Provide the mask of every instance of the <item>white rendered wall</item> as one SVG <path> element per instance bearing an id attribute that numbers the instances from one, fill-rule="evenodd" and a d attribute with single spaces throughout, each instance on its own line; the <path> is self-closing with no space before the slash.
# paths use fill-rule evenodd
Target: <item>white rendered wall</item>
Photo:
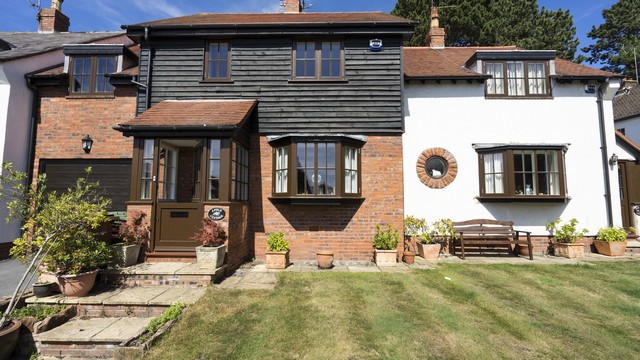
<path id="1" fill-rule="evenodd" d="M 483 84 L 443 81 L 442 84 L 413 82 L 405 86 L 405 133 L 403 137 L 405 214 L 426 218 L 430 222 L 444 217 L 457 221 L 482 218 L 514 221 L 518 229 L 532 231 L 534 235 L 548 235 L 545 225 L 558 217 L 565 219 L 575 218 L 592 234 L 607 224 L 604 177 L 602 167 L 596 94 L 585 94 L 583 84 L 556 84 L 553 90 L 554 99 L 544 100 L 501 100 L 485 99 Z M 570 143 L 565 157 L 567 194 L 572 199 L 566 203 L 513 202 L 509 203 L 480 203 L 476 198 L 479 194 L 478 155 L 471 145 L 481 143 Z M 416 171 L 416 159 L 426 148 L 441 147 L 451 152 L 458 162 L 458 173 L 456 179 L 444 189 L 431 189 L 419 181 Z M 614 224 L 621 224 L 618 188 L 617 167 L 608 167 L 611 181 L 611 194 Z M 604 105 L 606 120 L 609 155 L 617 150 L 613 130 L 613 114 L 610 98 Z"/>
<path id="2" fill-rule="evenodd" d="M 620 120 L 615 122 L 615 128 L 619 130 L 620 129 L 625 129 L 625 136 L 632 140 L 637 144 L 640 144 L 640 116 L 633 118 L 624 120 Z"/>

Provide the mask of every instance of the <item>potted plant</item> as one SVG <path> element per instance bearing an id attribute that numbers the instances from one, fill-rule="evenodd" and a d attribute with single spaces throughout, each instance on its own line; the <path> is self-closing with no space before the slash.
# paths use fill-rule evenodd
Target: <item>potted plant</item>
<path id="1" fill-rule="evenodd" d="M 277 232 L 267 234 L 267 244 L 268 250 L 266 253 L 266 269 L 285 269 L 289 264 L 289 254 L 290 250 L 288 241 L 284 240 L 285 234 L 281 231 Z"/>
<path id="2" fill-rule="evenodd" d="M 430 225 L 423 219 L 409 219 L 409 226 L 404 225 L 406 230 L 416 238 L 418 254 L 425 259 L 430 260 L 437 259 L 443 247 L 447 244 L 449 240 L 455 238 L 452 223 L 450 219 L 441 219 L 434 222 Z"/>
<path id="3" fill-rule="evenodd" d="M 208 218 L 204 218 L 202 221 L 202 226 L 190 239 L 200 242 L 201 246 L 196 247 L 196 255 L 198 263 L 211 264 L 215 264 L 216 269 L 223 265 L 226 252 L 226 246 L 227 234 L 223 227 L 214 221 Z"/>
<path id="4" fill-rule="evenodd" d="M 372 244 L 375 250 L 375 261 L 378 266 L 395 266 L 397 259 L 397 247 L 400 239 L 397 230 L 392 228 L 389 224 L 387 230 L 382 230 L 379 224 L 376 224 L 376 233 L 373 239 Z"/>
<path id="5" fill-rule="evenodd" d="M 322 269 L 329 269 L 333 267 L 333 261 L 334 255 L 333 251 L 318 251 L 316 254 L 317 263 L 319 268 Z"/>
<path id="6" fill-rule="evenodd" d="M 621 256 L 625 254 L 627 243 L 626 239 L 628 235 L 628 231 L 623 227 L 608 227 L 599 229 L 594 244 L 599 254 L 611 256 Z M 636 228 L 630 227 L 629 231 L 634 232 Z"/>
<path id="7" fill-rule="evenodd" d="M 149 239 L 149 226 L 144 222 L 144 218 L 147 216 L 145 212 L 141 211 L 136 211 L 132 214 L 131 221 L 120 224 L 118 231 L 118 236 L 122 239 L 122 243 L 117 243 L 112 245 L 115 251 L 115 264 L 121 267 L 127 267 L 136 264 L 138 260 L 140 250 L 142 245 L 147 243 Z"/>
<path id="8" fill-rule="evenodd" d="M 554 254 L 557 256 L 569 258 L 584 258 L 584 243 L 578 240 L 583 238 L 587 231 L 587 229 L 578 229 L 578 220 L 574 218 L 563 224 L 561 218 L 557 218 L 556 220 L 546 225 L 547 230 L 550 231 L 555 241 L 553 242 Z"/>
<path id="9" fill-rule="evenodd" d="M 39 280 L 32 285 L 33 293 L 37 298 L 40 298 L 49 296 L 52 290 L 52 287 L 53 283 L 49 281 L 43 280 Z"/>

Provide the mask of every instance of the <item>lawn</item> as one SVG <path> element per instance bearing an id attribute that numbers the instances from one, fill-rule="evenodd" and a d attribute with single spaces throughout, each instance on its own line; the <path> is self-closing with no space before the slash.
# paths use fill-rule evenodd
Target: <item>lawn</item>
<path id="1" fill-rule="evenodd" d="M 443 264 L 436 270 L 405 273 L 347 273 L 331 272 L 299 273 L 280 273 L 275 291 L 209 291 L 201 300 L 187 310 L 182 319 L 150 352 L 149 359 L 481 359 L 640 359 L 640 262 L 599 262 L 589 265 L 487 265 Z"/>

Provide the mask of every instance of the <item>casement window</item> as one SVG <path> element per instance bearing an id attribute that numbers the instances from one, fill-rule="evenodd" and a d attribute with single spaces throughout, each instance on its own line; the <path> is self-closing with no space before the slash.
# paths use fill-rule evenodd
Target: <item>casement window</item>
<path id="1" fill-rule="evenodd" d="M 70 92 L 73 94 L 91 95 L 98 94 L 109 94 L 113 93 L 113 86 L 110 84 L 109 79 L 106 75 L 114 73 L 116 69 L 116 57 L 112 56 L 71 56 L 70 73 Z"/>
<path id="2" fill-rule="evenodd" d="M 324 80 L 339 79 L 343 79 L 343 44 L 339 41 L 299 41 L 294 44 L 294 65 L 293 74 L 295 79 Z"/>
<path id="3" fill-rule="evenodd" d="M 274 165 L 273 170 L 273 197 L 317 198 L 334 197 L 359 197 L 361 193 L 360 148 L 353 145 L 336 141 L 299 141 L 289 143 L 283 146 L 274 147 L 273 152 Z"/>
<path id="4" fill-rule="evenodd" d="M 547 63 L 538 61 L 506 61 L 502 62 L 485 62 L 485 73 L 493 77 L 486 80 L 486 94 L 490 97 L 550 97 Z"/>
<path id="5" fill-rule="evenodd" d="M 221 139 L 211 139 L 209 143 L 209 152 L 208 154 L 209 170 L 207 188 L 208 188 L 207 195 L 208 193 L 207 199 L 210 200 L 219 199 L 220 195 L 220 181 L 221 159 Z"/>
<path id="6" fill-rule="evenodd" d="M 153 171 L 154 149 L 154 139 L 144 139 L 142 147 L 142 158 L 140 184 L 140 200 L 147 200 L 151 199 L 152 177 Z"/>
<path id="7" fill-rule="evenodd" d="M 230 77 L 230 46 L 228 42 L 208 42 L 207 44 L 205 68 L 205 80 L 228 80 Z"/>
<path id="8" fill-rule="evenodd" d="M 502 198 L 507 199 L 549 199 L 566 199 L 564 167 L 564 147 L 542 147 L 538 148 L 530 147 L 506 147 L 475 149 L 479 152 L 480 186 L 480 199 Z"/>
<path id="9" fill-rule="evenodd" d="M 234 142 L 232 145 L 232 158 L 231 179 L 232 199 L 243 201 L 248 201 L 248 197 L 249 165 L 249 153 L 247 149 Z"/>

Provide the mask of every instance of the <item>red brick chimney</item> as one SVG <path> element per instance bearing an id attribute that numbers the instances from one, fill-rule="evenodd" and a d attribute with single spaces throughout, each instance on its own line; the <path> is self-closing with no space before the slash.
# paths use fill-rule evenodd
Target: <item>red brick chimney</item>
<path id="1" fill-rule="evenodd" d="M 61 5 L 64 0 L 52 0 L 50 8 L 41 9 L 37 16 L 39 23 L 38 33 L 47 33 L 68 32 L 70 24 L 69 18 L 61 12 Z"/>
<path id="2" fill-rule="evenodd" d="M 284 13 L 300 13 L 302 9 L 302 6 L 300 0 L 284 0 Z"/>
<path id="3" fill-rule="evenodd" d="M 445 32 L 444 28 L 440 27 L 440 19 L 437 7 L 433 7 L 431 13 L 431 23 L 429 32 L 428 37 L 428 41 L 427 45 L 433 48 L 445 48 Z"/>

